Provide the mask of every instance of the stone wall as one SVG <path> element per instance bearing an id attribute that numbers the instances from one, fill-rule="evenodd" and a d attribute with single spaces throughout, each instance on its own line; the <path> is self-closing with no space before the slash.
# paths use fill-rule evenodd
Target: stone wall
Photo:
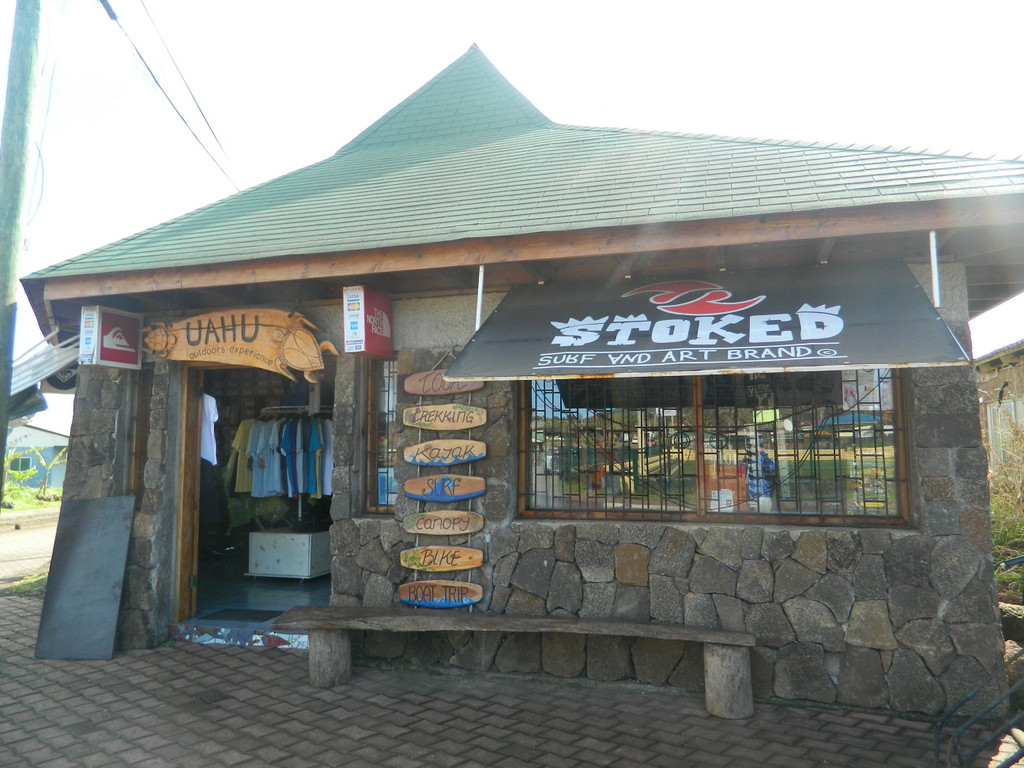
<path id="1" fill-rule="evenodd" d="M 943 710 L 991 672 L 1000 659 L 1001 638 L 991 591 L 989 558 L 962 536 L 922 536 L 900 531 L 721 526 L 705 527 L 658 524 L 552 523 L 528 521 L 491 529 L 471 542 L 455 538 L 441 540 L 450 544 L 468 543 L 485 549 L 484 599 L 479 609 L 523 615 L 566 615 L 661 621 L 752 632 L 757 639 L 753 664 L 755 695 L 935 714 Z M 674 642 L 602 637 L 440 634 L 434 638 L 370 633 L 362 652 L 371 657 L 408 657 L 414 661 L 511 672 L 543 672 L 562 677 L 584 676 L 597 680 L 631 679 L 698 690 L 702 684 L 700 646 Z M 332 538 L 339 565 L 335 572 L 335 604 L 392 605 L 396 586 L 411 576 L 397 565 L 398 552 L 417 543 L 392 520 L 348 520 L 335 525 Z"/>
<path id="2" fill-rule="evenodd" d="M 145 462 L 142 488 L 131 488 L 132 452 L 140 422 L 136 420 L 139 372 L 102 366 L 81 367 L 73 417 L 63 498 L 100 498 L 134 494 L 136 498 L 117 632 L 117 647 L 123 649 L 151 647 L 165 639 L 171 618 L 171 590 L 169 581 L 173 573 L 175 501 L 177 490 L 177 413 L 166 406 L 172 382 L 167 362 L 159 362 L 152 380 L 152 391 L 147 394 L 149 434 L 144 437 L 144 455 L 133 459 Z"/>
<path id="3" fill-rule="evenodd" d="M 68 449 L 68 456 L 63 493 L 64 499 L 87 499 L 126 495 L 128 488 L 128 474 L 130 470 L 130 440 L 134 415 L 135 372 L 128 369 L 89 365 L 80 368 Z"/>
<path id="4" fill-rule="evenodd" d="M 486 516 L 486 530 L 470 538 L 441 538 L 435 543 L 466 544 L 485 550 L 485 564 L 469 578 L 484 586 L 484 599 L 477 609 L 520 614 L 629 618 L 749 631 L 758 639 L 752 655 L 756 696 L 935 714 L 957 700 L 1000 663 L 1001 645 L 989 542 L 986 460 L 981 443 L 972 368 L 918 368 L 905 376 L 911 529 L 873 529 L 516 520 L 516 414 L 514 388 L 497 381 L 472 396 L 472 404 L 488 407 L 488 426 L 470 436 L 488 443 L 489 457 L 472 468 L 488 479 L 488 494 L 469 505 Z M 442 633 L 419 635 L 368 632 L 359 650 L 368 657 L 403 658 L 419 663 L 608 680 L 630 679 L 697 690 L 702 686 L 700 646 L 665 641 L 557 635 Z M 427 543 L 401 531 L 400 518 L 420 510 L 416 502 L 400 498 L 393 516 L 361 516 L 358 503 L 332 527 L 334 603 L 385 607 L 396 602 L 396 587 L 414 576 L 397 564 L 400 550 Z M 426 319 L 399 355 L 399 377 L 444 365 L 450 350 L 427 346 Z M 962 270 L 945 270 L 948 321 L 963 335 Z M 400 447 L 432 437 L 469 437 L 405 429 L 399 436 Z M 416 475 L 416 468 L 400 465 L 395 479 Z M 400 390 L 399 410 L 416 402 Z M 425 319 L 432 316 L 423 303 L 417 307 Z"/>
<path id="5" fill-rule="evenodd" d="M 121 649 L 150 648 L 166 639 L 167 629 L 174 617 L 173 597 L 175 593 L 174 576 L 176 572 L 176 538 L 179 504 L 179 472 L 178 461 L 180 442 L 178 403 L 182 401 L 182 365 L 160 360 L 155 363 L 150 392 L 142 393 L 147 400 L 148 414 L 148 432 L 145 436 L 145 455 L 137 458 L 143 463 L 143 487 L 139 491 L 129 550 L 128 565 L 118 631 L 118 644 Z"/>

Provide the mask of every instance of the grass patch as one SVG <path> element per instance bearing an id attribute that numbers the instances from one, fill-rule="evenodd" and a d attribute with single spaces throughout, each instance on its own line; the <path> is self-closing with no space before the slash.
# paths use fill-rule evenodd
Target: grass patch
<path id="1" fill-rule="evenodd" d="M 999 563 L 1024 554 L 1024 428 L 1010 421 L 1003 445 L 1004 455 L 1002 460 L 993 464 L 990 470 L 990 502 L 994 560 Z M 1007 570 L 997 568 L 995 576 L 1001 602 L 1020 604 L 1024 590 L 1024 565 Z"/>
<path id="2" fill-rule="evenodd" d="M 39 573 L 28 576 L 18 581 L 8 585 L 0 585 L 0 595 L 9 595 L 27 597 L 42 597 L 45 595 L 48 577 L 48 569 Z"/>
<path id="3" fill-rule="evenodd" d="M 59 506 L 61 501 L 61 492 L 51 490 L 42 496 L 39 489 L 13 486 L 8 486 L 4 491 L 1 507 L 8 510 L 22 511 Z"/>

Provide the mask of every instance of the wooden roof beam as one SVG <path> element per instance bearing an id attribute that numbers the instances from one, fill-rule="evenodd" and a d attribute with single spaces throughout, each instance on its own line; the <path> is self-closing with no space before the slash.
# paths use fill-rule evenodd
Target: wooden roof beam
<path id="1" fill-rule="evenodd" d="M 289 282 L 297 274 L 312 280 L 503 263 L 552 262 L 598 256 L 624 255 L 700 248 L 846 237 L 869 234 L 904 233 L 961 226 L 978 227 L 1024 224 L 1024 194 L 978 200 L 956 200 L 872 206 L 815 212 L 783 213 L 727 219 L 536 234 L 449 242 L 207 265 L 190 269 L 154 270 L 33 279 L 45 283 L 45 297 L 50 300 L 269 282 Z"/>

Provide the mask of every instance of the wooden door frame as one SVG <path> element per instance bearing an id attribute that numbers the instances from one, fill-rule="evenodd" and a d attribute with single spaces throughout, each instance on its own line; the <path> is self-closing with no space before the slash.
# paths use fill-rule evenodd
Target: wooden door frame
<path id="1" fill-rule="evenodd" d="M 198 581 L 199 487 L 199 451 L 200 445 L 199 424 L 204 368 L 197 366 L 185 366 L 183 374 L 183 385 L 181 394 L 179 423 L 180 435 L 178 457 L 179 497 L 180 501 L 177 528 L 177 571 L 175 607 L 176 620 L 181 621 L 195 616 L 197 604 Z"/>

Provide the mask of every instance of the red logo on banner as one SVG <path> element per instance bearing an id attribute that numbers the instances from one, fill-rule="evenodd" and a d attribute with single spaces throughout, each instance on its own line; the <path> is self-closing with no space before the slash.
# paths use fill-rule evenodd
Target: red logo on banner
<path id="1" fill-rule="evenodd" d="M 764 295 L 749 300 L 736 302 L 727 302 L 733 294 L 720 285 L 703 281 L 676 281 L 648 285 L 623 294 L 623 298 L 646 292 L 655 293 L 649 300 L 664 312 L 679 315 L 705 316 L 712 315 L 722 315 L 744 310 L 755 306 L 765 299 Z M 669 304 L 688 294 L 699 293 L 700 295 L 679 304 Z"/>

